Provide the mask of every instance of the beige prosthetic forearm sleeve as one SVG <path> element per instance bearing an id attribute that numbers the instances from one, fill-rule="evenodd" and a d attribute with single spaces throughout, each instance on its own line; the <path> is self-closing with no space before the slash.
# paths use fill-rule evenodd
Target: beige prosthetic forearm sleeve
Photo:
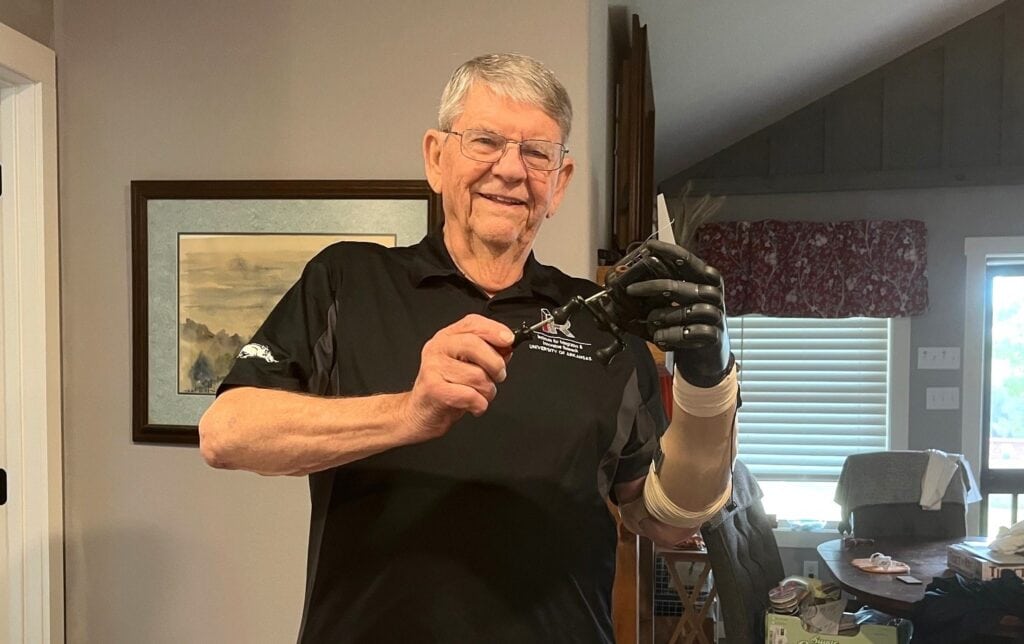
<path id="1" fill-rule="evenodd" d="M 727 377 L 715 387 L 702 388 L 691 385 L 678 375 L 674 378 L 673 393 L 674 404 L 673 419 L 660 442 L 663 457 L 660 463 L 653 464 L 645 482 L 643 497 L 645 508 L 651 517 L 666 524 L 683 528 L 698 527 L 722 508 L 731 497 L 731 472 L 735 451 L 735 429 L 738 383 L 734 366 Z"/>

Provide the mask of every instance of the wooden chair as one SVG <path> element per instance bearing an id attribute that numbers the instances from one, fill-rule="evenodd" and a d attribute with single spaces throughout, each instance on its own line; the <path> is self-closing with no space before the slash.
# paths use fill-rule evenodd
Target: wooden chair
<path id="1" fill-rule="evenodd" d="M 921 479 L 925 472 L 929 457 L 924 451 L 903 450 L 872 452 L 850 455 L 844 462 L 837 489 L 837 500 L 842 499 L 844 510 L 850 513 L 853 535 L 863 538 L 901 537 L 927 539 L 948 539 L 967 536 L 966 505 L 968 494 L 961 471 L 957 470 L 943 495 L 941 508 L 937 510 L 923 510 L 918 503 L 921 495 Z M 840 530 L 850 527 L 841 523 Z M 848 517 L 842 516 L 842 522 L 847 521 Z"/>
<path id="2" fill-rule="evenodd" d="M 854 536 L 864 538 L 879 538 L 896 537 L 946 539 L 966 536 L 966 509 L 963 503 L 944 502 L 940 509 L 931 511 L 922 509 L 919 504 L 885 504 L 860 506 L 852 511 L 852 525 Z"/>
<path id="3" fill-rule="evenodd" d="M 705 624 L 715 600 L 717 590 L 711 572 L 711 567 L 707 551 L 700 548 L 689 550 L 666 549 L 655 547 L 656 555 L 664 559 L 672 586 L 682 605 L 682 614 L 678 618 L 666 644 L 713 644 L 713 634 L 705 632 Z M 690 567 L 690 574 L 685 576 L 680 574 L 680 567 Z M 694 579 L 692 575 L 694 566 L 700 566 Z"/>

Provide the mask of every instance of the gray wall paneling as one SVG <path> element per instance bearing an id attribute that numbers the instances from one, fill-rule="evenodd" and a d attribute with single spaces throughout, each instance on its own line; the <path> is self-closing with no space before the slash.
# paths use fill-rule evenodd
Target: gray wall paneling
<path id="1" fill-rule="evenodd" d="M 882 113 L 883 79 L 881 74 L 872 74 L 839 90 L 825 101 L 828 117 L 826 121 L 826 173 L 861 173 L 881 170 L 882 159 Z"/>
<path id="2" fill-rule="evenodd" d="M 1004 24 L 1002 93 L 1001 112 L 1001 155 L 1000 162 L 1004 165 L 1024 165 L 1024 4 L 1017 2 L 1006 7 Z"/>
<path id="3" fill-rule="evenodd" d="M 1024 183 L 1024 0 L 1011 0 L 818 100 L 774 124 L 663 182 L 660 187 L 668 196 L 676 195 L 685 181 L 693 178 L 697 191 L 719 194 L 745 194 L 1012 184 Z"/>

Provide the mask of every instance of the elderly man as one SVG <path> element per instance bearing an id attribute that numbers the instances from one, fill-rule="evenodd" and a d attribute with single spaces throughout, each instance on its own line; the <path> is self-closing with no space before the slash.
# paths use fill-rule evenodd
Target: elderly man
<path id="1" fill-rule="evenodd" d="M 528 57 L 490 54 L 456 69 L 442 96 L 438 128 L 426 132 L 422 147 L 428 182 L 443 198 L 444 226 L 413 247 L 390 249 L 356 242 L 332 245 L 312 260 L 242 353 L 200 425 L 202 455 L 213 466 L 276 475 L 309 475 L 312 503 L 305 605 L 300 637 L 302 642 L 611 642 L 610 600 L 616 535 L 604 498 L 619 502 L 625 524 L 665 544 L 689 537 L 729 498 L 736 397 L 718 273 L 676 246 L 654 245 L 653 254 L 677 278 L 634 283 L 622 294 L 644 318 L 618 320 L 641 335 L 677 351 L 674 419 L 658 443 L 665 424 L 653 364 L 642 340 L 629 335 L 628 348 L 606 367 L 593 354 L 612 339 L 591 316 L 579 315 L 566 325 L 549 325 L 513 350 L 512 330 L 579 295 L 590 296 L 600 287 L 536 262 L 530 250 L 544 220 L 555 215 L 575 167 L 566 153 L 572 110 L 565 89 L 548 69 Z"/>

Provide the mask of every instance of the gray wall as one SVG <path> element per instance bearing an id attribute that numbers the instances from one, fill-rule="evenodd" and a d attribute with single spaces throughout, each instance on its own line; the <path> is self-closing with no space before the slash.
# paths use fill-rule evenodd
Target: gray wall
<path id="1" fill-rule="evenodd" d="M 0 22 L 51 48 L 54 46 L 54 0 L 0 0 Z"/>
<path id="2" fill-rule="evenodd" d="M 603 213 L 604 158 L 591 165 L 592 148 L 602 157 L 607 146 L 606 10 L 582 0 L 555 3 L 527 0 L 515 4 L 458 0 L 419 4 L 396 0 L 294 3 L 287 0 L 167 1 L 154 0 L 77 2 L 57 0 L 56 39 L 59 71 L 67 569 L 68 642 L 278 642 L 294 640 L 301 609 L 308 510 L 306 480 L 214 471 L 203 464 L 196 449 L 131 444 L 129 181 L 136 179 L 317 178 L 422 178 L 421 136 L 434 122 L 439 92 L 452 67 L 473 55 L 494 50 L 517 50 L 547 61 L 565 82 L 576 103 L 576 122 L 570 147 L 577 160 L 577 175 L 559 215 L 547 223 L 538 245 L 538 258 L 582 275 L 592 273 L 597 213 Z M 600 34 L 592 47 L 588 31 Z"/>

